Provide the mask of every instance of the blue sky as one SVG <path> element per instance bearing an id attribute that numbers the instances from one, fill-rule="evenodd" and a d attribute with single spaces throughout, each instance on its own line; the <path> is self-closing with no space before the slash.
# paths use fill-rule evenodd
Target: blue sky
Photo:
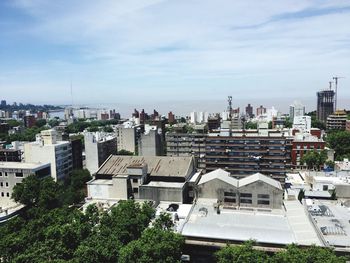
<path id="1" fill-rule="evenodd" d="M 168 102 L 175 111 L 185 100 L 194 109 L 201 108 L 201 100 L 207 105 L 212 100 L 225 102 L 227 95 L 232 95 L 234 103 L 241 106 L 249 102 L 255 104 L 267 103 L 282 108 L 296 99 L 315 104 L 317 91 L 328 87 L 328 82 L 333 75 L 346 76 L 339 83 L 339 105 L 348 108 L 350 93 L 350 1 L 326 0 L 304 1 L 296 0 L 214 0 L 108 0 L 63 0 L 59 1 L 39 0 L 0 0 L 0 96 L 8 100 L 39 103 L 71 103 L 70 83 L 72 79 L 74 100 L 78 104 L 102 104 L 109 103 L 135 105 L 156 104 L 161 101 Z"/>

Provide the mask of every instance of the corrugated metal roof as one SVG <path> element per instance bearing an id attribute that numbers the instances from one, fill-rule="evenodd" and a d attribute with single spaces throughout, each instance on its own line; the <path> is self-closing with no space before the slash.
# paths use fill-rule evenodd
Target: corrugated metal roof
<path id="1" fill-rule="evenodd" d="M 147 173 L 151 176 L 176 176 L 185 177 L 189 175 L 193 166 L 193 157 L 178 157 L 156 156 L 124 156 L 112 155 L 98 170 L 97 174 L 110 175 L 123 175 L 127 174 L 127 167 L 141 167 L 143 163 L 148 165 L 148 169 Z"/>
<path id="2" fill-rule="evenodd" d="M 222 169 L 218 169 L 203 175 L 201 179 L 198 184 L 198 185 L 203 184 L 209 181 L 216 179 L 218 179 L 227 183 L 234 186 L 238 187 L 238 180 L 230 176 L 230 173 L 225 171 Z"/>
<path id="3" fill-rule="evenodd" d="M 280 189 L 282 189 L 280 182 L 277 181 L 271 178 L 260 173 L 255 173 L 255 174 L 245 177 L 239 180 L 239 187 L 241 187 L 249 184 L 254 183 L 258 181 L 261 181 L 274 187 Z"/>

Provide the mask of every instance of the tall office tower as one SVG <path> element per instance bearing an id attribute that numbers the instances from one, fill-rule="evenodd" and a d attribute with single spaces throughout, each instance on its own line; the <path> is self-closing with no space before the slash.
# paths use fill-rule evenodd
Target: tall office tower
<path id="1" fill-rule="evenodd" d="M 302 102 L 298 101 L 295 101 L 294 103 L 290 105 L 290 119 L 292 123 L 295 117 L 304 116 L 305 114 L 305 106 L 300 103 Z"/>
<path id="2" fill-rule="evenodd" d="M 246 115 L 250 117 L 248 118 L 253 118 L 253 106 L 252 108 L 251 104 L 248 104 L 246 108 L 245 109 Z"/>
<path id="3" fill-rule="evenodd" d="M 333 113 L 334 107 L 334 100 L 335 92 L 332 90 L 325 90 L 323 91 L 317 92 L 317 119 L 323 122 L 326 122 L 329 115 Z"/>
<path id="4" fill-rule="evenodd" d="M 6 107 L 7 105 L 7 104 L 6 100 L 1 100 L 1 105 L 0 103 L 1 107 Z"/>
<path id="5" fill-rule="evenodd" d="M 256 113 L 258 113 L 255 115 L 259 116 L 266 113 L 266 108 L 264 108 L 261 104 L 260 107 L 256 109 Z"/>

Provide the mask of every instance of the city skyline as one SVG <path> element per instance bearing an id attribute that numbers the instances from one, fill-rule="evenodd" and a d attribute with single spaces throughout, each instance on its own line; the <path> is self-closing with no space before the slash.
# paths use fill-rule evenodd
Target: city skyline
<path id="1" fill-rule="evenodd" d="M 306 106 L 308 101 L 316 102 L 316 92 L 328 88 L 328 83 L 335 75 L 347 77 L 339 80 L 339 108 L 347 108 L 350 96 L 350 60 L 350 32 L 349 23 L 350 1 L 284 1 L 280 3 L 273 1 L 234 1 L 180 1 L 175 3 L 168 1 L 115 1 L 111 2 L 77 1 L 62 1 L 59 5 L 49 1 L 31 0 L 5 1 L 0 2 L 0 48 L 0 86 L 3 98 L 12 101 L 39 103 L 66 104 L 71 103 L 70 85 L 73 84 L 73 103 L 79 105 L 108 103 L 138 105 L 165 102 L 184 102 L 183 106 L 169 105 L 169 109 L 174 111 L 194 101 L 199 103 L 191 108 L 200 111 L 199 101 L 222 101 L 224 110 L 226 95 L 233 95 L 235 103 L 241 107 L 248 103 L 256 105 L 269 101 L 267 106 L 283 107 L 299 98 Z M 281 103 L 281 98 L 287 101 Z"/>

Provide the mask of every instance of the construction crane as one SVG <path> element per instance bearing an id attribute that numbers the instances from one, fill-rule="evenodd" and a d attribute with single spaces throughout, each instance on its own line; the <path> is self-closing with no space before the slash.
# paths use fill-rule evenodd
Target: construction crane
<path id="1" fill-rule="evenodd" d="M 338 79 L 345 78 L 343 77 L 335 76 L 336 77 L 333 77 L 334 82 L 335 80 L 335 96 L 334 105 L 335 109 L 334 111 L 338 110 L 337 109 L 337 94 L 338 96 L 337 92 L 338 84 Z"/>

